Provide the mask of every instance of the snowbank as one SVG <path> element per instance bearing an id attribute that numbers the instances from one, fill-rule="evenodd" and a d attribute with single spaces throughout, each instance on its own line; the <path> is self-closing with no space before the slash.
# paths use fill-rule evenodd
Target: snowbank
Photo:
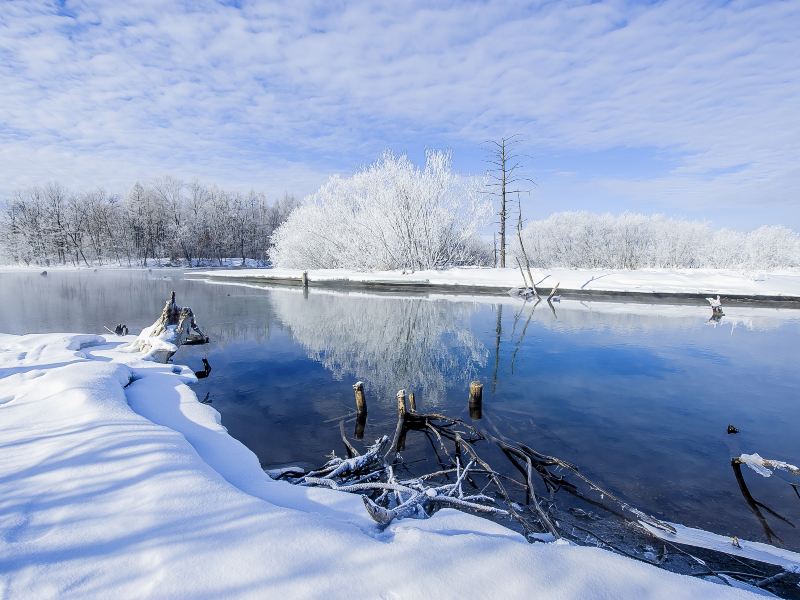
<path id="1" fill-rule="evenodd" d="M 589 598 L 746 598 L 749 592 L 673 574 L 599 549 L 561 544 L 528 544 L 521 536 L 495 523 L 446 509 L 428 520 L 403 520 L 380 532 L 367 516 L 358 497 L 322 489 L 304 489 L 268 479 L 254 454 L 228 435 L 216 410 L 199 402 L 189 387 L 195 376 L 185 367 L 147 362 L 99 336 L 56 334 L 17 336 L 0 334 L 0 598 L 319 597 L 418 597 Z"/>
<path id="2" fill-rule="evenodd" d="M 547 290 L 557 283 L 563 293 L 626 293 L 705 296 L 718 294 L 730 297 L 800 299 L 800 272 L 764 273 L 708 269 L 663 270 L 657 269 L 645 270 L 537 269 L 532 272 L 537 285 Z M 398 271 L 359 272 L 344 270 L 308 270 L 310 284 L 335 284 L 390 285 L 424 287 L 442 287 L 467 290 L 474 288 L 503 291 L 523 285 L 519 269 L 499 269 L 473 267 L 405 273 Z M 192 271 L 189 275 L 219 278 L 231 278 L 264 281 L 299 281 L 302 273 L 300 269 L 245 269 L 225 271 Z"/>

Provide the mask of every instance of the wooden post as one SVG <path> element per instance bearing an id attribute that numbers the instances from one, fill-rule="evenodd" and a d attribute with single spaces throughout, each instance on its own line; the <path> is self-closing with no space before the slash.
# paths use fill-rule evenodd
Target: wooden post
<path id="1" fill-rule="evenodd" d="M 478 381 L 473 381 L 470 383 L 469 394 L 469 408 L 470 418 L 477 420 L 482 418 L 482 391 L 483 385 Z"/>
<path id="2" fill-rule="evenodd" d="M 399 429 L 396 433 L 397 434 L 396 443 L 396 450 L 404 450 L 405 448 L 406 429 L 405 425 L 406 409 L 406 394 L 405 389 L 400 389 L 397 394 L 398 425 Z"/>
<path id="3" fill-rule="evenodd" d="M 409 392 L 408 394 L 408 398 L 409 408 L 410 412 L 416 412 L 416 407 L 415 396 L 413 392 Z"/>
<path id="4" fill-rule="evenodd" d="M 406 413 L 406 393 L 405 389 L 400 389 L 397 394 L 397 403 L 398 417 L 404 417 Z"/>
<path id="5" fill-rule="evenodd" d="M 307 271 L 303 271 L 301 277 L 301 281 L 304 288 L 308 288 L 308 273 Z"/>
<path id="6" fill-rule="evenodd" d="M 364 437 L 365 426 L 367 421 L 367 413 L 360 413 L 356 416 L 354 436 L 356 440 L 362 440 Z"/>
<path id="7" fill-rule="evenodd" d="M 355 397 L 357 415 L 367 415 L 367 406 L 366 399 L 364 391 L 364 385 L 362 381 L 357 381 L 353 386 Z"/>

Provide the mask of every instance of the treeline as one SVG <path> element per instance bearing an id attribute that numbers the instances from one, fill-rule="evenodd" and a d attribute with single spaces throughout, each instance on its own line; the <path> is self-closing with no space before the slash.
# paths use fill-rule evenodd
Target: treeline
<path id="1" fill-rule="evenodd" d="M 416 167 L 407 157 L 386 153 L 379 160 L 348 177 L 333 176 L 301 204 L 289 195 L 270 203 L 264 194 L 233 192 L 195 182 L 188 183 L 169 177 L 135 185 L 124 198 L 101 190 L 75 193 L 55 183 L 12 194 L 0 211 L 0 239 L 2 259 L 28 265 L 96 265 L 147 266 L 153 262 L 189 265 L 223 264 L 230 259 L 295 268 L 392 269 L 437 269 L 463 265 L 493 265 L 497 254 L 485 232 L 493 213 L 483 180 L 455 175 L 449 153 L 429 150 L 424 167 Z M 656 215 L 564 212 L 528 224 L 521 234 L 532 266 L 617 269 L 660 268 L 718 268 L 775 269 L 800 267 L 800 235 L 783 226 L 766 226 L 747 232 L 711 228 L 708 224 Z M 518 251 L 517 235 L 507 241 L 509 252 Z"/>
<path id="2" fill-rule="evenodd" d="M 563 212 L 554 214 L 546 219 L 531 222 L 524 228 L 523 239 L 530 261 L 537 267 L 601 268 L 612 269 L 663 268 L 725 268 L 768 269 L 800 267 L 800 235 L 783 226 L 763 226 L 749 232 L 742 232 L 723 229 L 713 229 L 706 223 L 668 218 L 663 216 L 625 213 L 621 215 L 599 214 L 584 212 Z"/>
<path id="3" fill-rule="evenodd" d="M 136 183 L 124 198 L 101 190 L 75 193 L 56 183 L 15 193 L 5 204 L 0 229 L 4 253 L 7 259 L 20 264 L 68 264 L 77 265 L 108 264 L 148 266 L 149 261 L 158 262 L 165 260 L 188 265 L 222 263 L 227 258 L 252 259 L 263 264 L 269 260 L 270 237 L 299 203 L 289 195 L 270 203 L 264 194 L 253 192 L 244 194 L 194 182 L 186 183 L 171 177 L 165 177 L 145 184 Z"/>

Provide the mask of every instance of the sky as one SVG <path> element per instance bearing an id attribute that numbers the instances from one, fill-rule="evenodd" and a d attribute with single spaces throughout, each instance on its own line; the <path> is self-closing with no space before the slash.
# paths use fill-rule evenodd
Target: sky
<path id="1" fill-rule="evenodd" d="M 560 210 L 657 212 L 745 230 L 765 223 L 800 227 L 800 2 L 704 2 L 700 0 L 651 2 L 510 1 L 288 2 L 33 2 L 0 0 L 0 194 L 56 180 L 78 191 L 98 187 L 124 194 L 134 182 L 167 174 L 237 189 L 306 196 L 334 173 L 348 175 L 389 149 L 423 162 L 426 148 L 450 149 L 458 172 L 478 175 L 486 169 L 487 141 L 517 134 L 527 173 L 537 184 L 524 199 L 526 217 L 539 218 Z"/>

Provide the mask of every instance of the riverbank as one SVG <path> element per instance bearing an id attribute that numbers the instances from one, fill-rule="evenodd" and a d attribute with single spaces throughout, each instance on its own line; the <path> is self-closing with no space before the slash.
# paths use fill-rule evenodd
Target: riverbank
<path id="1" fill-rule="evenodd" d="M 703 269 L 666 270 L 652 269 L 628 270 L 557 269 L 535 269 L 532 273 L 538 289 L 546 296 L 557 283 L 559 293 L 565 297 L 585 298 L 611 296 L 638 298 L 667 298 L 702 299 L 708 296 L 720 295 L 727 299 L 782 302 L 800 302 L 800 272 L 791 271 L 775 273 Z M 361 272 L 337 269 L 307 271 L 308 286 L 346 287 L 392 290 L 402 289 L 462 293 L 506 294 L 508 290 L 522 285 L 522 278 L 518 269 L 500 269 L 469 267 L 412 272 L 394 271 Z M 192 270 L 186 275 L 219 279 L 297 285 L 302 284 L 303 271 L 298 269 L 264 268 L 266 269 Z"/>
<path id="2" fill-rule="evenodd" d="M 426 520 L 399 520 L 381 532 L 369 518 L 358 496 L 271 481 L 252 452 L 228 435 L 216 410 L 199 402 L 188 384 L 196 379 L 187 367 L 156 364 L 120 350 L 121 338 L 70 334 L 44 334 L 22 336 L 0 335 L 0 590 L 3 597 L 289 597 L 501 597 L 732 598 L 752 597 L 748 592 L 672 573 L 599 549 L 558 543 L 528 544 L 520 535 L 492 522 L 447 509 Z"/>

